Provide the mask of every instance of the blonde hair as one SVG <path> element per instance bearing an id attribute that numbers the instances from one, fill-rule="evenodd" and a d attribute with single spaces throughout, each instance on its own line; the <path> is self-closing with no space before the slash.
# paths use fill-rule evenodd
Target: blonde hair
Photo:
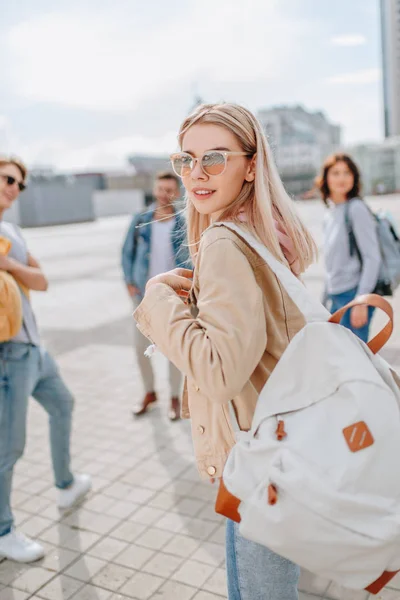
<path id="1" fill-rule="evenodd" d="M 13 165 L 18 168 L 21 173 L 23 181 L 24 182 L 25 182 L 28 172 L 26 165 L 19 159 L 16 157 L 11 156 L 9 157 L 1 155 L 0 156 L 0 167 L 6 166 L 9 165 Z"/>
<path id="2" fill-rule="evenodd" d="M 269 145 L 259 122 L 253 114 L 245 108 L 236 104 L 224 103 L 222 104 L 203 104 L 196 108 L 194 112 L 185 119 L 181 126 L 178 138 L 181 148 L 184 135 L 192 125 L 204 123 L 214 124 L 226 128 L 235 135 L 243 151 L 252 156 L 256 155 L 255 172 L 255 179 L 252 183 L 245 181 L 239 195 L 221 216 L 220 220 L 230 220 L 242 226 L 239 214 L 244 212 L 246 219 L 246 225 L 250 232 L 257 237 L 280 262 L 288 264 L 279 243 L 274 222 L 290 237 L 299 260 L 299 266 L 302 273 L 317 257 L 317 247 L 311 235 L 298 216 L 293 202 L 285 190 L 277 170 Z M 192 202 L 187 198 L 188 240 L 191 255 L 194 260 L 199 248 L 201 235 L 211 223 L 209 215 L 202 215 L 195 208 Z"/>

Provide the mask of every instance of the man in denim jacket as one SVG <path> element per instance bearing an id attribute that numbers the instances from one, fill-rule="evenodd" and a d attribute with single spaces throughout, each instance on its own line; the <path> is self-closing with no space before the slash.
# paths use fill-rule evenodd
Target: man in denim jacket
<path id="1" fill-rule="evenodd" d="M 180 182 L 175 174 L 167 172 L 159 174 L 155 181 L 153 193 L 155 198 L 155 204 L 147 210 L 134 216 L 126 236 L 122 251 L 122 267 L 127 290 L 136 309 L 143 297 L 147 281 L 154 276 L 178 267 L 190 267 L 189 251 L 186 242 L 186 225 L 185 220 L 174 207 L 174 203 L 180 196 Z M 145 387 L 145 395 L 143 400 L 133 411 L 137 417 L 147 412 L 149 406 L 157 400 L 155 392 L 154 375 L 150 360 L 143 355 L 149 344 L 148 340 L 135 327 L 134 338 L 135 349 L 139 367 Z M 181 385 L 181 374 L 171 362 L 169 368 L 171 392 L 171 405 L 168 415 L 171 420 L 179 420 L 180 412 L 179 398 Z"/>

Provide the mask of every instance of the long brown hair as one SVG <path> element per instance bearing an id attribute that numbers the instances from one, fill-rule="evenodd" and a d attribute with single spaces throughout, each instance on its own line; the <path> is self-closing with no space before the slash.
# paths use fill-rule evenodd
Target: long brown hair
<path id="1" fill-rule="evenodd" d="M 330 169 L 339 162 L 345 163 L 353 175 L 354 183 L 352 189 L 347 194 L 347 200 L 360 196 L 361 192 L 361 180 L 360 171 L 354 160 L 349 155 L 342 153 L 335 153 L 328 157 L 325 161 L 322 167 L 320 176 L 316 178 L 316 186 L 321 192 L 323 201 L 327 206 L 330 193 L 328 185 L 328 174 Z"/>
<path id="2" fill-rule="evenodd" d="M 298 257 L 302 272 L 313 262 L 317 255 L 317 247 L 311 235 L 297 214 L 293 202 L 285 190 L 275 165 L 269 145 L 259 122 L 253 114 L 245 108 L 236 104 L 225 103 L 202 105 L 196 108 L 194 112 L 185 119 L 181 126 L 178 137 L 181 148 L 184 135 L 193 124 L 211 123 L 224 127 L 235 135 L 243 151 L 252 156 L 256 155 L 256 174 L 254 182 L 245 182 L 237 199 L 225 211 L 221 218 L 241 224 L 239 216 L 241 212 L 245 213 L 247 226 L 252 234 L 256 236 L 281 263 L 287 263 L 277 237 L 274 221 L 283 229 L 293 242 L 295 253 Z M 201 234 L 210 224 L 210 216 L 198 213 L 193 204 L 187 198 L 188 226 L 188 238 L 190 253 L 194 259 L 199 249 Z"/>

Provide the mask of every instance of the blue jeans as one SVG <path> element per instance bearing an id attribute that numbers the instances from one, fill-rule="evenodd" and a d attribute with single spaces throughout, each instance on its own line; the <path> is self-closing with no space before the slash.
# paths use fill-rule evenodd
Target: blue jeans
<path id="1" fill-rule="evenodd" d="M 70 471 L 70 438 L 73 404 L 73 397 L 61 378 L 56 363 L 46 350 L 40 347 L 22 343 L 7 342 L 0 344 L 0 536 L 5 535 L 11 531 L 13 523 L 10 501 L 14 465 L 22 455 L 25 447 L 27 410 L 28 400 L 31 395 L 43 406 L 49 416 L 51 451 L 56 486 L 62 490 L 71 485 L 73 477 Z"/>
<path id="2" fill-rule="evenodd" d="M 363 341 L 368 343 L 370 326 L 375 309 L 369 306 L 368 313 L 368 320 L 366 325 L 357 329 L 352 326 L 350 320 L 351 311 L 347 311 L 341 321 L 341 325 L 349 329 Z M 329 295 L 332 302 L 331 311 L 332 314 L 353 300 L 357 294 L 357 288 L 338 294 Z"/>
<path id="3" fill-rule="evenodd" d="M 226 554 L 228 589 L 228 600 L 298 600 L 297 586 L 300 573 L 299 567 L 271 551 L 266 547 L 243 538 L 239 532 L 239 525 L 228 519 L 226 526 Z"/>

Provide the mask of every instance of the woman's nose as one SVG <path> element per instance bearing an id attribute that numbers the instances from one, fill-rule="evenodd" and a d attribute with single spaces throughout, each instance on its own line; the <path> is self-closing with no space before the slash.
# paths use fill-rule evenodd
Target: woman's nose
<path id="1" fill-rule="evenodd" d="M 196 160 L 192 170 L 191 175 L 193 179 L 205 179 L 208 177 L 207 176 L 202 169 L 200 164 L 200 160 Z"/>

